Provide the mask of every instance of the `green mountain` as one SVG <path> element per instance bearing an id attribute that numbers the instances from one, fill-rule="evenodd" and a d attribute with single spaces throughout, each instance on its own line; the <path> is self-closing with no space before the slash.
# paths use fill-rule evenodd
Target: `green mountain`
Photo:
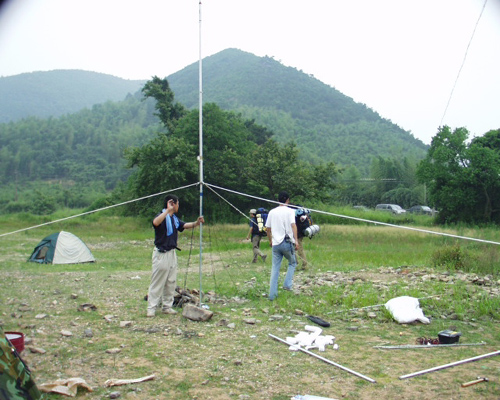
<path id="1" fill-rule="evenodd" d="M 16 121 L 30 116 L 34 116 L 43 118 L 60 116 L 73 113 L 85 108 L 89 108 L 96 104 L 103 103 L 107 101 L 122 101 L 129 93 L 133 94 L 140 90 L 146 81 L 132 80 L 126 80 L 105 74 L 78 70 L 53 70 L 55 71 L 26 73 L 18 75 L 0 78 L 0 122 Z"/>
<path id="2" fill-rule="evenodd" d="M 73 187 L 93 186 L 100 193 L 113 188 L 130 174 L 123 158 L 123 151 L 130 146 L 141 146 L 149 141 L 160 128 L 151 99 L 143 102 L 140 89 L 145 82 L 125 80 L 111 76 L 92 72 L 60 70 L 56 71 L 32 73 L 0 78 L 0 119 L 6 122 L 0 124 L 0 185 L 11 187 L 11 193 L 17 193 L 18 185 L 41 181 L 51 185 L 60 182 Z M 215 102 L 223 109 L 233 110 L 273 131 L 276 140 L 282 143 L 293 140 L 300 150 L 301 157 L 312 162 L 331 161 L 342 167 L 354 166 L 367 177 L 373 157 L 421 159 L 425 156 L 427 146 L 410 134 L 364 105 L 357 103 L 337 90 L 302 72 L 290 67 L 286 67 L 269 57 L 260 57 L 235 49 L 228 49 L 205 59 L 203 63 L 203 102 Z M 178 101 L 189 108 L 198 108 L 198 62 L 193 64 L 167 77 Z M 4 197 L 0 192 L 0 201 L 9 201 L 10 197 Z M 75 199 L 74 204 L 84 204 L 86 200 Z"/>
<path id="3" fill-rule="evenodd" d="M 277 140 L 282 143 L 294 140 L 300 149 L 302 157 L 314 162 L 321 161 L 332 161 L 342 166 L 354 165 L 364 173 L 368 173 L 372 157 L 407 157 L 419 160 L 425 156 L 428 146 L 403 129 L 384 118 L 363 104 L 357 103 L 351 98 L 311 76 L 291 67 L 285 67 L 273 58 L 261 57 L 235 49 L 227 49 L 203 60 L 203 101 L 217 103 L 221 108 L 236 111 L 273 131 Z M 197 108 L 199 103 L 198 63 L 195 63 L 168 77 L 169 82 L 177 100 L 190 108 Z"/>

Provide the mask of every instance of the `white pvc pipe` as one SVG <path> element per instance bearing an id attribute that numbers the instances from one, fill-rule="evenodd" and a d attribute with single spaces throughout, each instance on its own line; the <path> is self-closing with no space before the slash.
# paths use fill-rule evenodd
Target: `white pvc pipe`
<path id="1" fill-rule="evenodd" d="M 301 351 L 305 353 L 321 360 L 327 363 L 335 366 L 349 373 L 359 377 L 372 383 L 377 383 L 374 379 L 367 377 L 361 374 L 343 366 L 325 358 L 320 356 L 301 347 L 288 342 L 282 339 L 271 334 L 267 334 L 272 338 L 288 345 L 296 348 Z"/>
<path id="2" fill-rule="evenodd" d="M 403 379 L 410 378 L 443 369 L 452 367 L 470 362 L 476 361 L 481 359 L 490 357 L 495 356 L 500 354 L 500 350 L 495 352 L 459 361 L 452 363 L 447 364 L 424 370 L 410 374 L 404 375 L 399 377 L 399 379 Z"/>

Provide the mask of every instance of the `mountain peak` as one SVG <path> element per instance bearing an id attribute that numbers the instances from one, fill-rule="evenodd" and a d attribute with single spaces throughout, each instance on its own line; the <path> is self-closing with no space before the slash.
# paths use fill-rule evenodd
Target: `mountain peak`
<path id="1" fill-rule="evenodd" d="M 418 159 L 425 157 L 426 145 L 408 132 L 394 124 L 363 104 L 357 103 L 351 98 L 314 77 L 292 67 L 285 66 L 270 56 L 260 57 L 238 49 L 230 48 L 203 59 L 203 101 L 217 103 L 221 108 L 234 111 L 274 131 L 276 140 L 283 143 L 292 140 L 300 146 L 302 155 L 312 161 L 332 161 L 345 166 L 355 163 L 367 173 L 372 157 L 406 156 Z M 169 84 L 175 94 L 176 100 L 190 108 L 197 108 L 199 103 L 198 63 L 194 63 L 168 77 Z"/>

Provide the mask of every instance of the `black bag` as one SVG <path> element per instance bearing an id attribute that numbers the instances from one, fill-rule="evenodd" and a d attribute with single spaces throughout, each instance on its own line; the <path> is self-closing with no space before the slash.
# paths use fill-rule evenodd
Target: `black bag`
<path id="1" fill-rule="evenodd" d="M 323 327 L 329 327 L 331 326 L 330 323 L 318 317 L 313 316 L 309 315 L 307 318 L 311 321 Z"/>
<path id="2" fill-rule="evenodd" d="M 300 207 L 296 209 L 295 213 L 295 217 L 297 229 L 298 236 L 301 237 L 307 236 L 306 232 L 305 234 L 306 229 L 313 225 L 312 219 L 310 214 L 310 210 L 303 208 L 299 206 Z"/>

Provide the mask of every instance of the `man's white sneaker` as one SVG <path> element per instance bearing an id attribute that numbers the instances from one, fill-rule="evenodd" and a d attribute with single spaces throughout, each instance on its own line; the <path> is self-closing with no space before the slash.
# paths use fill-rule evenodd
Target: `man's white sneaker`
<path id="1" fill-rule="evenodd" d="M 171 308 L 164 308 L 163 310 L 162 308 L 162 313 L 165 314 L 169 314 L 174 315 L 172 314 L 177 314 L 177 311 Z"/>
<path id="2" fill-rule="evenodd" d="M 147 310 L 147 317 L 151 317 L 149 318 L 155 317 L 155 311 L 153 310 Z"/>

